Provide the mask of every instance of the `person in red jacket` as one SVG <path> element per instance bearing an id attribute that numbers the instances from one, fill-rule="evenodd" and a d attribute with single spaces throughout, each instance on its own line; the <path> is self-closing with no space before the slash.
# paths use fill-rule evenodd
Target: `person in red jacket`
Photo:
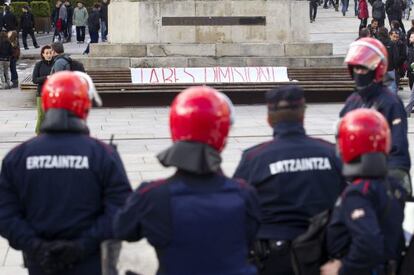
<path id="1" fill-rule="evenodd" d="M 369 16 L 367 3 L 366 0 L 359 0 L 358 7 L 358 17 L 361 21 L 359 28 L 359 30 L 360 30 L 367 27 L 367 20 Z"/>

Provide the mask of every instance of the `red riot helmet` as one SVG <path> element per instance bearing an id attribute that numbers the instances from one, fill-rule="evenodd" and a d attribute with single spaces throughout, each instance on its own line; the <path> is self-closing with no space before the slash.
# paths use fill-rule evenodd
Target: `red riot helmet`
<path id="1" fill-rule="evenodd" d="M 382 114 L 372 109 L 357 109 L 346 114 L 339 123 L 337 137 L 337 145 L 342 158 L 345 164 L 353 162 L 365 154 L 374 153 L 382 153 L 386 155 L 390 152 L 391 137 L 389 125 Z"/>
<path id="2" fill-rule="evenodd" d="M 212 88 L 205 86 L 195 86 L 187 89 L 180 93 L 174 100 L 171 106 L 170 117 L 170 129 L 173 142 L 182 141 L 194 141 L 204 143 L 221 152 L 225 146 L 230 127 L 233 121 L 233 108 L 230 100 L 223 94 Z"/>
<path id="3" fill-rule="evenodd" d="M 372 38 L 366 37 L 353 42 L 351 44 L 347 54 L 345 58 L 345 62 L 348 66 L 349 72 L 353 78 L 353 66 L 362 66 L 374 72 L 374 82 L 381 82 L 384 76 L 387 71 L 388 61 L 388 53 L 385 47 L 379 40 Z"/>
<path id="4" fill-rule="evenodd" d="M 94 99 L 98 106 L 103 105 L 97 93 L 94 85 L 91 79 L 87 74 L 80 72 L 63 71 L 52 74 L 47 80 L 43 86 L 42 91 L 42 107 L 46 113 L 49 109 L 64 109 L 71 112 L 81 119 L 86 119 L 87 116 L 92 105 L 92 99 Z"/>

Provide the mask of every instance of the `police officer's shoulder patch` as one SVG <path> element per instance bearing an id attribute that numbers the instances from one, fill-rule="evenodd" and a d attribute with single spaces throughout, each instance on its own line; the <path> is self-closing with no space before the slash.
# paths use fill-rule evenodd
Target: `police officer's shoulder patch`
<path id="1" fill-rule="evenodd" d="M 401 123 L 402 121 L 402 119 L 401 118 L 397 118 L 392 121 L 392 125 L 397 125 Z"/>
<path id="2" fill-rule="evenodd" d="M 364 217 L 365 216 L 365 212 L 364 209 L 360 208 L 356 209 L 354 209 L 351 213 L 351 219 L 353 220 L 357 220 Z"/>

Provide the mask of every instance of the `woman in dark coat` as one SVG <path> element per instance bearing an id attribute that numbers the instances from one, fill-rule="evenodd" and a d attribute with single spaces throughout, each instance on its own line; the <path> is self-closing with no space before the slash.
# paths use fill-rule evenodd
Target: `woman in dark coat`
<path id="1" fill-rule="evenodd" d="M 41 61 L 37 62 L 34 68 L 32 78 L 33 83 L 37 84 L 37 92 L 36 96 L 37 108 L 37 120 L 35 132 L 39 135 L 40 126 L 44 119 L 44 112 L 41 105 L 41 90 L 44 83 L 49 75 L 52 68 L 52 50 L 51 46 L 47 45 L 42 47 L 41 52 Z"/>

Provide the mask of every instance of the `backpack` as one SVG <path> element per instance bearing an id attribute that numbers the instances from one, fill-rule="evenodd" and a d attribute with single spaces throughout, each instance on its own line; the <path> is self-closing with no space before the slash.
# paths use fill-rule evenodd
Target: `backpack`
<path id="1" fill-rule="evenodd" d="M 328 253 L 326 249 L 326 232 L 330 219 L 332 210 L 325 210 L 310 219 L 310 223 L 306 232 L 300 235 L 292 241 L 291 248 L 291 260 L 295 275 L 320 275 L 320 268 L 324 263 L 328 261 Z"/>
<path id="2" fill-rule="evenodd" d="M 86 72 L 86 71 L 83 64 L 79 61 L 73 59 L 69 57 L 61 57 L 64 59 L 69 63 L 71 72 L 72 71 L 75 71 Z"/>

